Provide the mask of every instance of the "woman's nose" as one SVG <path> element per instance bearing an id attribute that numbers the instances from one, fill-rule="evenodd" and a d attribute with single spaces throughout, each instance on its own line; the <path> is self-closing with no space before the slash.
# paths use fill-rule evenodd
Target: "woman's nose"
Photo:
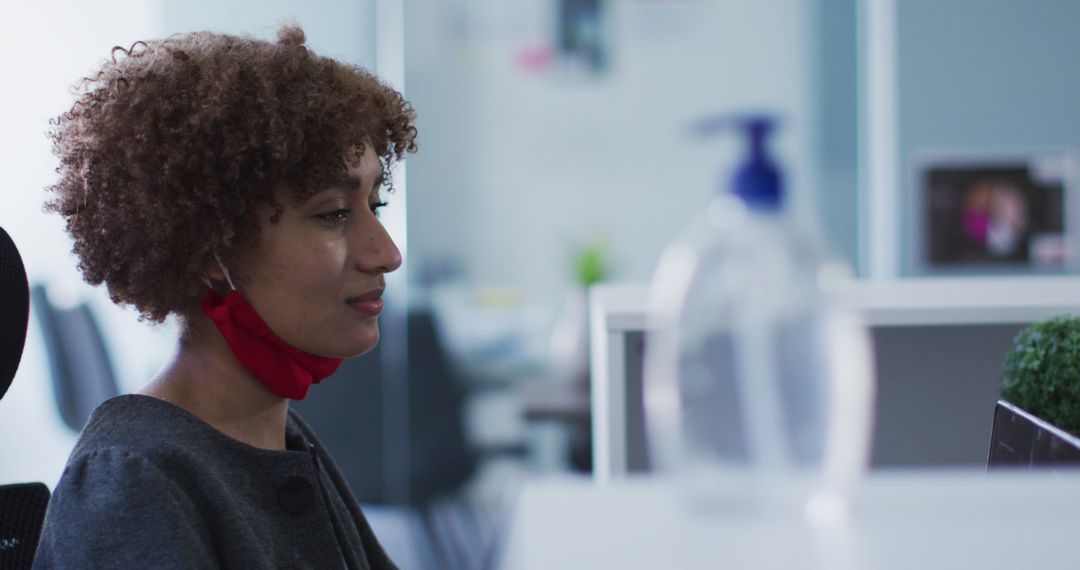
<path id="1" fill-rule="evenodd" d="M 369 272 L 389 273 L 398 269 L 402 264 L 402 254 L 383 225 L 375 220 L 371 220 L 359 233 L 356 244 L 357 250 L 356 257 L 358 270 Z"/>

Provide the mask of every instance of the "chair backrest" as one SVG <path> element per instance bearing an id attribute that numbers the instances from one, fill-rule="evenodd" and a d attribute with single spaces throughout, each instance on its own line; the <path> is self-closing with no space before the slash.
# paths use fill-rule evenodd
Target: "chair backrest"
<path id="1" fill-rule="evenodd" d="M 1080 439 L 1073 435 L 1006 401 L 998 401 L 996 405 L 987 469 L 1008 468 L 1080 467 Z"/>
<path id="2" fill-rule="evenodd" d="M 49 299 L 45 287 L 39 284 L 31 288 L 31 300 L 45 339 L 56 402 L 62 419 L 72 430 L 80 431 L 93 411 L 103 401 L 120 394 L 112 365 L 99 328 L 88 306 L 84 303 L 71 308 L 56 308 Z"/>
<path id="3" fill-rule="evenodd" d="M 5 394 L 13 379 L 20 361 L 26 338 L 29 313 L 28 282 L 26 272 L 17 248 L 8 234 L 0 227 L 0 399 Z"/>
<path id="4" fill-rule="evenodd" d="M 0 569 L 30 569 L 34 558 L 50 496 L 49 488 L 40 483 L 0 485 Z"/>
<path id="5" fill-rule="evenodd" d="M 40 482 L 0 486 L 0 569 L 16 569 L 31 568 L 50 497 L 49 489 Z M 0 399 L 5 394 L 13 379 L 19 364 L 25 342 L 29 313 L 29 298 L 27 277 L 20 255 L 9 235 L 0 227 Z"/>

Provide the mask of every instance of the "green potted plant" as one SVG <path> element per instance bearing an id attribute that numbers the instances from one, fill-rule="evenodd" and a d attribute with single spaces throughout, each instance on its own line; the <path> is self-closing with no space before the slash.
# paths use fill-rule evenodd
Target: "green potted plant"
<path id="1" fill-rule="evenodd" d="M 572 253 L 572 263 L 574 282 L 569 291 L 553 327 L 551 346 L 553 366 L 553 376 L 564 381 L 580 383 L 584 388 L 587 384 L 589 363 L 588 356 L 588 287 L 603 281 L 609 276 L 606 245 L 601 240 L 595 240 L 575 247 Z"/>
<path id="2" fill-rule="evenodd" d="M 1005 361 L 1001 386 L 1002 397 L 1010 403 L 1071 434 L 1080 434 L 1080 317 L 1060 316 L 1033 323 L 1019 332 L 1015 338 L 1013 346 Z"/>
<path id="3" fill-rule="evenodd" d="M 606 246 L 601 242 L 584 245 L 574 253 L 574 270 L 577 283 L 586 290 L 594 284 L 604 281 L 608 275 L 608 267 Z"/>

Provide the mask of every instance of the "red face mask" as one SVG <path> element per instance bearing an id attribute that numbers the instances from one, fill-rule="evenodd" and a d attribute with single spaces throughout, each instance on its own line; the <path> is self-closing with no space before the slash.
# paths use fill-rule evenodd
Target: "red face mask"
<path id="1" fill-rule="evenodd" d="M 321 357 L 304 352 L 288 344 L 277 336 L 262 319 L 248 302 L 235 289 L 223 297 L 211 288 L 202 302 L 202 309 L 216 325 L 240 363 L 268 388 L 279 396 L 295 400 L 304 400 L 310 386 L 331 375 L 342 363 L 343 359 Z"/>

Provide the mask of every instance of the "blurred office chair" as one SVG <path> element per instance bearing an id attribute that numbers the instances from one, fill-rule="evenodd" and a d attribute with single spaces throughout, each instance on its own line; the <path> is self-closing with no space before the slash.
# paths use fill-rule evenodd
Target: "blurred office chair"
<path id="1" fill-rule="evenodd" d="M 488 566 L 501 520 L 469 501 L 468 484 L 485 456 L 484 450 L 473 447 L 467 440 L 464 421 L 466 395 L 464 385 L 451 366 L 435 327 L 433 315 L 427 310 L 414 310 L 407 315 L 407 373 L 404 378 L 389 377 L 388 352 L 397 349 L 384 341 L 369 354 L 345 361 L 339 370 L 310 393 L 307 399 L 292 404 L 314 428 L 334 457 L 361 504 L 378 506 L 379 513 L 391 508 L 408 520 L 413 543 L 422 543 L 421 566 L 449 570 L 471 570 Z M 404 395 L 404 406 L 387 400 L 396 394 Z"/>
<path id="2" fill-rule="evenodd" d="M 996 405 L 988 461 L 988 470 L 1007 468 L 1067 468 L 1074 469 L 1080 467 L 1080 439 L 1008 402 L 999 399 Z"/>
<path id="3" fill-rule="evenodd" d="M 50 496 L 49 488 L 41 483 L 27 483 L 25 484 L 0 485 L 0 569 L 7 570 L 31 569 Z"/>
<path id="4" fill-rule="evenodd" d="M 119 394 L 114 371 L 97 322 L 86 303 L 82 303 L 72 308 L 58 308 L 50 302 L 45 286 L 38 284 L 31 289 L 31 300 L 43 332 L 56 402 L 61 416 L 67 426 L 74 431 L 80 431 L 95 408 L 108 399 Z"/>
<path id="5" fill-rule="evenodd" d="M 48 488 L 41 482 L 0 486 L 0 569 L 18 569 L 31 568 L 50 496 Z M 29 316 L 29 297 L 26 273 L 17 249 L 8 234 L 0 227 L 0 399 L 5 394 L 13 379 L 21 358 L 26 336 Z"/>
<path id="6" fill-rule="evenodd" d="M 29 318 L 28 280 L 20 255 L 14 243 L 8 234 L 0 227 L 0 399 L 4 396 L 14 377 L 20 361 L 25 343 Z"/>

